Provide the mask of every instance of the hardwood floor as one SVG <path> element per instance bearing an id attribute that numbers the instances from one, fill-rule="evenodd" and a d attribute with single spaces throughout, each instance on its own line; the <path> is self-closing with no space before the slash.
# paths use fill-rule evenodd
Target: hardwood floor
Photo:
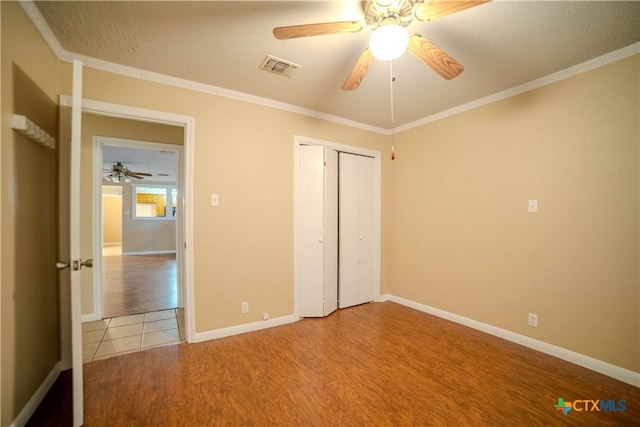
<path id="1" fill-rule="evenodd" d="M 324 319 L 305 319 L 292 324 L 207 342 L 163 347 L 84 364 L 85 426 L 413 426 L 417 425 L 440 426 L 631 426 L 640 424 L 640 389 L 558 359 L 457 324 L 389 302 L 359 306 L 339 311 Z M 596 412 L 572 410 L 566 415 L 554 408 L 559 397 L 566 401 L 585 400 L 625 400 L 626 410 L 621 412 Z"/>
<path id="2" fill-rule="evenodd" d="M 168 309 L 177 307 L 177 288 L 176 259 L 175 254 L 159 254 L 161 255 L 109 256 L 103 256 L 104 292 L 104 317 L 115 317 Z"/>

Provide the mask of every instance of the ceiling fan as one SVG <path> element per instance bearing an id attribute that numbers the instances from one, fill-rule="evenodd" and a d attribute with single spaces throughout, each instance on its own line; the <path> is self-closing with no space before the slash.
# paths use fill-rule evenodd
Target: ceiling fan
<path id="1" fill-rule="evenodd" d="M 364 79 L 366 73 L 375 59 L 391 60 L 399 57 L 406 49 L 447 80 L 457 77 L 465 69 L 462 65 L 421 35 L 416 34 L 408 35 L 405 28 L 415 19 L 422 21 L 430 21 L 491 1 L 487 0 L 468 1 L 462 0 L 368 0 L 364 6 L 365 22 L 349 21 L 309 24 L 278 27 L 273 29 L 274 36 L 280 40 L 311 36 L 341 33 L 352 33 L 359 32 L 367 25 L 373 32 L 370 42 L 370 46 L 366 48 L 357 61 L 341 87 L 346 91 L 356 89 Z M 380 45 L 397 49 L 394 53 L 381 52 Z M 397 43 L 391 42 L 392 32 L 402 39 Z"/>
<path id="2" fill-rule="evenodd" d="M 105 178 L 106 180 L 114 182 L 132 182 L 131 178 L 140 179 L 144 179 L 145 176 L 150 177 L 153 175 L 145 172 L 136 172 L 132 171 L 122 162 L 116 162 L 111 169 L 104 169 L 106 173 Z"/>

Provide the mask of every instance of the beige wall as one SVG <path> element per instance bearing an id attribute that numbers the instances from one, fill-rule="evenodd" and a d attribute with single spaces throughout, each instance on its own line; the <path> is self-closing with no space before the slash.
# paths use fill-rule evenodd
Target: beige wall
<path id="1" fill-rule="evenodd" d="M 88 68 L 84 72 L 84 98 L 194 116 L 196 120 L 194 183 L 194 277 L 197 333 L 257 321 L 265 310 L 275 318 L 293 313 L 293 136 L 300 135 L 382 151 L 382 292 L 396 295 L 548 342 L 639 372 L 639 243 L 638 56 L 560 82 L 396 135 L 397 161 L 389 161 L 390 137 L 350 127 L 212 95 L 124 77 Z M 8 128 L 9 115 L 19 107 L 13 93 L 32 86 L 20 76 L 20 69 L 46 96 L 30 97 L 24 107 L 46 129 L 55 134 L 55 119 L 49 111 L 58 91 L 70 95 L 71 65 L 57 62 L 16 3 L 0 2 L 2 13 L 2 218 L 1 366 L 3 427 L 12 421 L 55 363 L 56 330 L 29 328 L 22 314 L 55 324 L 55 294 L 40 298 L 54 288 L 50 263 L 37 268 L 26 264 L 43 246 L 30 237 L 34 224 L 48 224 L 49 217 L 33 218 L 25 228 L 24 206 L 41 206 L 43 198 L 26 197 L 42 189 L 50 158 Z M 526 312 L 535 312 L 540 316 L 537 330 L 526 326 Z M 526 200 L 539 199 L 540 213 L 526 214 Z M 91 192 L 91 180 L 83 179 L 82 200 L 90 200 Z M 209 203 L 211 192 L 220 194 L 221 205 L 213 209 Z M 240 315 L 240 301 L 250 301 L 251 313 Z M 53 260 L 50 253 L 35 258 Z M 41 286 L 45 293 L 31 298 Z M 27 211 L 42 214 L 45 210 L 34 208 Z M 51 239 L 51 225 L 43 233 Z M 46 207 L 56 203 L 49 197 Z"/>
<path id="2" fill-rule="evenodd" d="M 183 128 L 158 124 L 83 113 L 82 118 L 81 177 L 81 253 L 83 258 L 91 258 L 93 246 L 93 218 L 92 213 L 93 205 L 92 198 L 94 177 L 93 168 L 93 136 L 100 136 L 179 145 L 183 144 Z M 82 269 L 82 314 L 91 314 L 97 309 L 93 307 L 94 301 L 94 295 L 93 272 L 89 269 Z M 72 93 L 68 90 L 61 93 L 68 94 Z M 67 77 L 71 76 L 69 67 Z"/>
<path id="3" fill-rule="evenodd" d="M 17 2 L 0 2 L 1 18 L 1 172 L 1 293 L 1 363 L 0 367 L 1 385 L 0 426 L 10 425 L 54 367 L 59 357 L 58 350 L 57 274 L 54 266 L 56 259 L 56 151 L 45 149 L 10 128 L 10 121 L 13 113 L 25 115 L 50 134 L 57 137 L 57 112 L 58 62 L 25 15 Z"/>
<path id="4" fill-rule="evenodd" d="M 135 210 L 133 203 L 133 187 L 129 184 L 124 184 L 124 191 L 126 196 L 123 200 L 123 209 L 125 213 L 123 216 L 123 252 L 128 253 L 161 251 L 170 252 L 176 250 L 176 220 L 136 220 L 132 219 L 132 215 Z M 126 216 L 126 212 L 131 213 Z"/>
<path id="5" fill-rule="evenodd" d="M 122 196 L 110 195 L 103 195 L 102 197 L 103 239 L 103 243 L 107 245 L 111 244 L 122 243 Z"/>
<path id="6" fill-rule="evenodd" d="M 392 165 L 390 250 L 390 293 L 398 296 L 547 342 L 640 373 L 639 196 L 639 59 L 638 55 L 575 77 L 396 135 L 397 159 Z M 539 325 L 536 329 L 526 325 L 528 312 L 538 313 Z M 527 200 L 538 199 L 539 214 L 527 214 Z"/>
<path id="7" fill-rule="evenodd" d="M 194 247 L 196 331 L 200 332 L 259 320 L 265 310 L 273 317 L 291 314 L 293 305 L 292 225 L 293 181 L 293 135 L 301 135 L 383 151 L 382 240 L 382 292 L 394 294 L 582 353 L 639 372 L 638 362 L 638 200 L 637 57 L 394 136 L 398 160 L 389 161 L 390 137 L 257 105 L 86 69 L 84 91 L 87 98 L 195 116 L 196 120 L 194 215 Z M 540 325 L 536 330 L 525 325 L 528 311 L 540 315 Z M 540 214 L 526 214 L 528 198 L 540 201 Z M 211 208 L 208 201 L 211 193 L 220 193 L 221 207 Z M 253 310 L 247 315 L 239 314 L 240 301 L 249 301 Z"/>
<path id="8" fill-rule="evenodd" d="M 194 116 L 196 121 L 194 180 L 194 272 L 196 331 L 202 332 L 261 320 L 262 312 L 269 312 L 272 318 L 293 314 L 293 139 L 295 134 L 389 152 L 389 137 L 296 114 L 207 94 L 124 77 L 87 68 L 84 75 L 84 97 L 91 99 Z M 382 242 L 383 246 L 382 289 L 386 290 L 388 281 L 386 265 L 387 207 L 382 212 Z M 385 154 L 382 167 L 383 183 L 382 205 L 387 206 L 388 185 L 385 179 L 388 175 L 389 159 Z M 220 193 L 220 206 L 214 209 L 210 206 L 210 193 Z M 64 64 L 66 72 L 63 92 L 69 93 L 70 65 Z M 249 300 L 251 312 L 241 315 L 240 303 Z"/>

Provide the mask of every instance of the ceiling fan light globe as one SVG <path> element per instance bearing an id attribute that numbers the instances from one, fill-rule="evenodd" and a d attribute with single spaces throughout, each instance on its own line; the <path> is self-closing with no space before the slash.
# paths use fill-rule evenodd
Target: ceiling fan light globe
<path id="1" fill-rule="evenodd" d="M 409 39 L 408 34 L 405 28 L 399 25 L 384 25 L 375 30 L 371 36 L 369 45 L 371 52 L 376 59 L 388 61 L 396 59 L 402 55 L 407 48 Z"/>

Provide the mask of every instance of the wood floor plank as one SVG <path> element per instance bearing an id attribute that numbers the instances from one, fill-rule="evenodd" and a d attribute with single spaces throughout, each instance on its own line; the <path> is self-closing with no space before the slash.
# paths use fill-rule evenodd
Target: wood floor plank
<path id="1" fill-rule="evenodd" d="M 168 309 L 177 307 L 177 285 L 176 258 L 175 254 L 158 254 L 156 255 L 133 255 L 107 256 L 103 257 L 104 290 L 104 317 L 115 317 Z"/>
<path id="2" fill-rule="evenodd" d="M 304 319 L 293 324 L 201 343 L 162 347 L 85 364 L 85 426 L 479 426 L 627 426 L 640 425 L 640 389 L 578 366 L 478 331 L 389 302 L 363 305 L 339 311 L 324 319 Z M 625 412 L 587 412 L 574 410 L 565 415 L 553 408 L 560 396 L 569 401 L 586 399 L 625 400 Z"/>

